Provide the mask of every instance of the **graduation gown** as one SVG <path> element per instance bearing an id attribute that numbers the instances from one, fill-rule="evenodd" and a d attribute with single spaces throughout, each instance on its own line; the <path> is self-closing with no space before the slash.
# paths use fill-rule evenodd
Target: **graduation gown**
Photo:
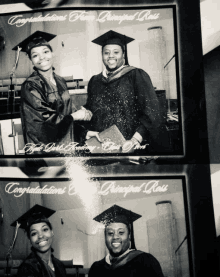
<path id="1" fill-rule="evenodd" d="M 66 277 L 66 273 L 65 268 L 62 262 L 60 261 L 52 255 L 52 260 L 55 270 L 52 275 L 48 267 L 40 258 L 35 252 L 36 251 L 32 251 L 31 253 L 24 261 L 19 267 L 18 270 L 17 277 L 52 277 L 55 273 L 55 277 Z"/>
<path id="2" fill-rule="evenodd" d="M 35 70 L 22 85 L 21 90 L 21 117 L 24 139 L 25 143 L 31 143 L 43 145 L 46 145 L 50 143 L 56 143 L 57 146 L 62 144 L 67 145 L 71 142 L 75 141 L 78 142 L 82 142 L 86 134 L 85 128 L 73 121 L 71 114 L 76 110 L 71 100 L 65 80 L 53 72 L 56 83 L 56 91 L 53 85 Z"/>
<path id="3" fill-rule="evenodd" d="M 134 250 L 123 256 L 115 263 L 112 265 L 108 264 L 105 260 L 105 258 L 101 260 L 94 263 L 91 267 L 89 271 L 88 277 L 104 277 L 102 276 L 109 277 L 139 277 L 143 276 L 150 277 L 164 277 L 161 267 L 159 263 L 155 257 L 151 254 L 142 252 L 143 251 Z"/>
<path id="4" fill-rule="evenodd" d="M 155 144 L 160 145 L 160 132 L 162 124 L 162 118 L 160 113 L 159 104 L 153 85 L 149 76 L 144 70 L 129 66 L 124 66 L 120 71 L 108 78 L 105 78 L 102 73 L 94 76 L 90 79 L 88 86 L 88 98 L 85 107 L 93 113 L 93 116 L 91 120 L 88 124 L 87 128 L 91 130 L 100 132 L 115 124 L 118 128 L 126 140 L 130 140 L 136 131 L 143 137 L 143 144 L 148 142 L 152 148 Z"/>

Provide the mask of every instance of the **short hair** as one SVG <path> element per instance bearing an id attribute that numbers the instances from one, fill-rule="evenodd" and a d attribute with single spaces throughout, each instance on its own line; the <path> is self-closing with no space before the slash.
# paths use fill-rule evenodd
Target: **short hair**
<path id="1" fill-rule="evenodd" d="M 35 224 L 42 223 L 43 223 L 47 224 L 51 231 L 52 229 L 53 231 L 52 225 L 49 221 L 49 220 L 36 219 L 35 221 L 30 224 L 32 225 L 27 226 L 25 230 L 27 235 L 28 239 L 30 239 L 30 227 Z"/>
<path id="2" fill-rule="evenodd" d="M 38 46 L 31 48 L 28 52 L 27 50 L 27 54 L 30 60 L 31 60 L 31 50 L 34 48 L 42 46 L 45 46 L 49 48 L 52 53 L 53 51 L 53 50 L 51 46 L 52 45 L 47 44 L 49 45 L 38 45 L 40 46 L 36 45 Z"/>

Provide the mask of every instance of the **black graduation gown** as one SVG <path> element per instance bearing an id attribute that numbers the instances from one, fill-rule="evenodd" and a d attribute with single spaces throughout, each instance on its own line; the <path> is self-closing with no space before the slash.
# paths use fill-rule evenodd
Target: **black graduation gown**
<path id="1" fill-rule="evenodd" d="M 162 118 L 160 113 L 159 104 L 153 85 L 149 76 L 144 70 L 129 66 L 126 66 L 115 75 L 109 78 L 105 78 L 101 73 L 92 77 L 89 82 L 88 87 L 88 98 L 85 107 L 93 113 L 93 117 L 87 126 L 88 129 L 100 132 L 115 124 L 126 139 L 127 140 L 131 139 L 133 135 L 137 132 L 143 137 L 143 144 L 149 143 L 151 147 L 157 150 L 157 146 L 161 144 L 162 137 L 161 139 Z"/>
<path id="2" fill-rule="evenodd" d="M 143 276 L 150 277 L 164 277 L 161 267 L 159 263 L 155 257 L 151 254 L 136 250 L 131 252 L 130 252 L 122 258 L 117 266 L 117 264 L 109 265 L 105 260 L 105 258 L 101 260 L 94 263 L 90 268 L 88 277 L 113 277 L 111 276 L 118 277 L 139 277 Z"/>
<path id="3" fill-rule="evenodd" d="M 76 111 L 70 97 L 65 80 L 53 72 L 57 87 L 57 91 L 54 91 L 53 86 L 40 74 L 35 70 L 22 85 L 21 90 L 21 117 L 24 139 L 25 143 L 31 143 L 45 145 L 52 143 L 56 143 L 57 146 L 62 144 L 67 145 L 71 142 L 75 141 L 78 142 L 82 142 L 85 137 L 86 131 L 84 127 L 73 121 L 71 114 L 72 112 Z"/>
<path id="4" fill-rule="evenodd" d="M 17 277 L 51 277 L 50 271 L 49 271 L 47 267 L 37 254 L 33 251 L 31 253 L 19 267 L 18 270 Z M 64 266 L 63 263 L 52 255 L 52 260 L 55 270 L 55 276 L 58 277 L 66 277 L 66 271 Z"/>

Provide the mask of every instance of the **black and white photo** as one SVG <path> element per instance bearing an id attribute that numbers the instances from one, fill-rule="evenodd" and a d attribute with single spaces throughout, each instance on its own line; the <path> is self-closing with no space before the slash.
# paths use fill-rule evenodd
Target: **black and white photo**
<path id="1" fill-rule="evenodd" d="M 152 155 L 166 155 L 170 156 L 183 155 L 183 146 L 181 116 L 181 107 L 179 81 L 176 23 L 176 10 L 174 6 L 166 7 L 161 7 L 134 9 L 96 9 L 83 10 L 63 9 L 35 11 L 0 15 L 0 22 L 7 47 L 0 52 L 2 78 L 0 90 L 1 94 L 1 143 L 2 155 L 22 155 L 26 154 L 57 155 L 139 155 L 143 156 Z M 47 65 L 42 67 L 44 58 Z M 117 54 L 114 49 L 114 45 L 117 49 Z M 112 48 L 109 55 L 109 47 Z"/>

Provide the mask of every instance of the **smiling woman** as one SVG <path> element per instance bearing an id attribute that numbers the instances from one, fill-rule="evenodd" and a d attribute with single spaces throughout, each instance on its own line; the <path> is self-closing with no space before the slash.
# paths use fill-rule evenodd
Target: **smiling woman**
<path id="1" fill-rule="evenodd" d="M 52 226 L 48 223 L 50 222 L 41 222 L 31 225 L 30 228 L 29 233 L 27 233 L 28 236 L 33 247 L 38 253 L 38 254 L 44 261 L 43 256 L 44 258 L 44 253 L 48 253 L 51 249 L 52 239 L 54 235 L 52 230 Z M 51 262 L 49 258 L 48 263 L 48 264 Z M 54 265 L 51 265 L 51 269 L 53 266 Z"/>
<path id="2" fill-rule="evenodd" d="M 53 55 L 52 48 L 48 46 L 40 46 L 32 49 L 29 55 L 33 64 L 37 69 L 40 73 L 44 75 L 45 72 L 51 73 L 53 61 Z M 53 84 L 56 84 L 54 79 L 53 76 L 52 77 L 51 81 L 55 83 Z M 45 75 L 46 79 L 47 78 L 49 77 Z"/>
<path id="3" fill-rule="evenodd" d="M 39 205 L 36 205 L 14 222 L 11 226 L 15 226 L 20 223 L 20 228 L 25 230 L 32 246 L 31 253 L 19 267 L 17 277 L 24 277 L 28 276 L 37 277 L 66 277 L 65 266 L 57 259 L 52 255 L 53 250 L 51 246 L 53 241 L 54 234 L 52 228 L 52 226 L 48 219 L 55 211 L 44 207 Z"/>
<path id="4" fill-rule="evenodd" d="M 65 79 L 54 73 L 53 62 L 54 54 L 51 45 L 48 43 L 57 35 L 39 31 L 37 31 L 14 47 L 13 50 L 22 51 L 26 52 L 34 67 L 34 71 L 26 80 L 22 85 L 21 90 L 21 118 L 23 133 L 25 144 L 30 143 L 37 144 L 39 147 L 39 153 L 45 149 L 46 145 L 52 143 L 65 146 L 72 142 L 83 144 L 85 139 L 88 139 L 93 136 L 97 136 L 98 132 L 91 132 L 87 130 L 75 121 L 82 120 L 90 120 L 92 116 L 92 113 L 84 108 L 77 110 L 72 102 L 66 83 Z"/>

